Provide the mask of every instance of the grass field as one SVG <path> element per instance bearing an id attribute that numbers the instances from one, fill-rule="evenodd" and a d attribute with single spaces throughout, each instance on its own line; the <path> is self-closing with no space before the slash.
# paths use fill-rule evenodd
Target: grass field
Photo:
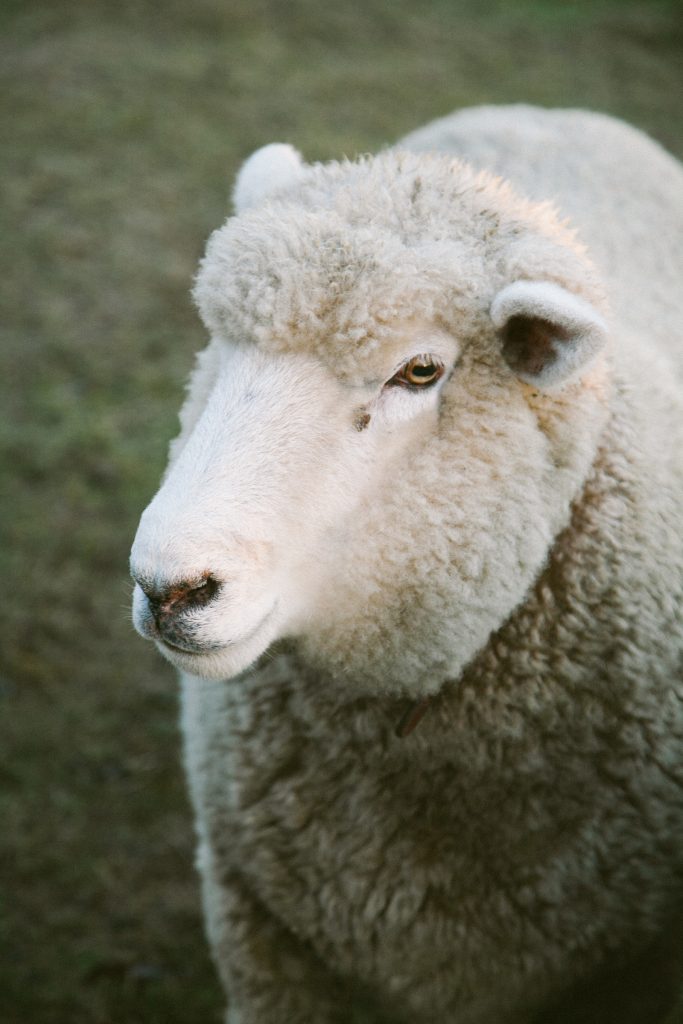
<path id="1" fill-rule="evenodd" d="M 0 871 L 0 1020 L 6 1024 L 209 1024 L 220 1020 L 221 998 L 205 948 L 192 863 L 192 830 L 179 763 L 174 674 L 131 630 L 127 556 L 138 515 L 156 488 L 193 355 L 204 339 L 187 291 L 207 234 L 225 216 L 230 180 L 243 157 L 264 141 L 290 141 L 316 159 L 372 150 L 428 119 L 463 105 L 524 100 L 545 105 L 584 106 L 626 117 L 682 156 L 683 25 L 677 0 L 556 0 L 203 0 L 4 0 L 0 7 L 4 178 L 0 445 L 0 567 L 5 596 L 0 625 Z"/>

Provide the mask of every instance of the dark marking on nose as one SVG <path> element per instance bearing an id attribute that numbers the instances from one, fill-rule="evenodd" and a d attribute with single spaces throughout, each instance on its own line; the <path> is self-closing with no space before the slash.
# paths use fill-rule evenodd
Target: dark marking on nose
<path id="1" fill-rule="evenodd" d="M 207 605 L 213 600 L 220 590 L 221 584 L 212 574 L 208 573 L 198 579 L 196 578 L 190 581 L 180 581 L 164 587 L 154 586 L 144 583 L 140 584 L 147 598 L 151 611 L 157 621 L 175 616 L 183 612 L 197 609 Z"/>

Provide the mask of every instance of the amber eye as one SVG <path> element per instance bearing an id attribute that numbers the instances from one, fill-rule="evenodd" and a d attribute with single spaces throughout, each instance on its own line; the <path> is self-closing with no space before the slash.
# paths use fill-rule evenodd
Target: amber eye
<path id="1" fill-rule="evenodd" d="M 411 358 L 387 383 L 392 386 L 396 385 L 409 388 L 425 388 L 435 383 L 443 375 L 444 369 L 443 364 L 433 356 L 425 354 Z"/>

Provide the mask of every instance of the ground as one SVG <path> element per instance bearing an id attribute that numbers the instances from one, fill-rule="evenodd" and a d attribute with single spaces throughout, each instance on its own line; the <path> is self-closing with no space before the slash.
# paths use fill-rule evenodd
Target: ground
<path id="1" fill-rule="evenodd" d="M 598 109 L 629 119 L 682 157 L 683 28 L 676 0 L 488 0 L 337 0 L 136 0 L 4 0 L 0 8 L 4 183 L 0 426 L 0 570 L 5 596 L 0 624 L 0 859 L 4 893 L 0 907 L 0 986 L 4 1024 L 209 1024 L 220 1021 L 221 997 L 204 943 L 192 859 L 192 827 L 180 769 L 174 674 L 130 628 L 127 556 L 138 515 L 155 490 L 194 353 L 204 335 L 189 299 L 190 281 L 207 235 L 226 213 L 229 183 L 242 158 L 265 141 L 290 141 L 312 160 L 371 151 L 431 118 L 467 104 L 517 101 Z"/>

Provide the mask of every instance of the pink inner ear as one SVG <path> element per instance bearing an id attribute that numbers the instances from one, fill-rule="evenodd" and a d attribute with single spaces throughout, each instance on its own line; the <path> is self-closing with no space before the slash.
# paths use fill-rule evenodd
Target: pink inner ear
<path id="1" fill-rule="evenodd" d="M 546 319 L 518 314 L 511 317 L 504 326 L 502 332 L 504 358 L 514 371 L 528 375 L 538 375 L 557 358 L 556 343 L 569 340 L 570 333 L 567 329 Z"/>

